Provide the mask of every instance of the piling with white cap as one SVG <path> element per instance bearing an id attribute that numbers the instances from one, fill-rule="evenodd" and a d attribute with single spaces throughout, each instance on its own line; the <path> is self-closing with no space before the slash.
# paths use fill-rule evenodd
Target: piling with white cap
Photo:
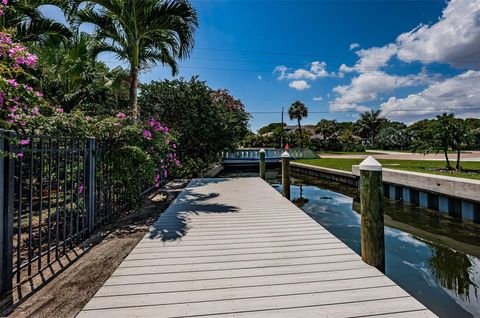
<path id="1" fill-rule="evenodd" d="M 290 154 L 286 151 L 281 155 L 282 161 L 282 194 L 285 198 L 290 199 L 290 158 L 291 158 Z"/>
<path id="2" fill-rule="evenodd" d="M 260 177 L 263 179 L 265 179 L 266 171 L 266 153 L 264 149 L 261 149 L 259 152 L 259 169 Z"/>
<path id="3" fill-rule="evenodd" d="M 374 157 L 369 156 L 359 165 L 360 175 L 360 193 L 361 215 L 361 249 L 363 261 L 370 265 L 374 266 L 383 272 L 385 271 L 385 256 L 384 233 L 384 201 L 382 175 L 382 166 Z"/>

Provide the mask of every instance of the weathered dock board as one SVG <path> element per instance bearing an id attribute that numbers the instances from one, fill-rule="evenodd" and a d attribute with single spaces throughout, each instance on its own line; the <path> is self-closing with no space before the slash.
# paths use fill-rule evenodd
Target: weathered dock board
<path id="1" fill-rule="evenodd" d="M 376 269 L 365 264 L 357 254 L 258 177 L 237 179 L 212 179 L 194 180 L 161 216 L 150 232 L 145 236 L 80 313 L 77 317 L 199 317 L 204 316 L 227 317 L 361 317 L 373 315 L 377 317 L 435 317 L 425 307 Z"/>

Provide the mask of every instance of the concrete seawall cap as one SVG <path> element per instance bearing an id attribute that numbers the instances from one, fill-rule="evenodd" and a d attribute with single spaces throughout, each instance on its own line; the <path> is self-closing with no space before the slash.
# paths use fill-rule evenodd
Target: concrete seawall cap
<path id="1" fill-rule="evenodd" d="M 258 151 L 261 153 L 265 153 L 265 150 L 263 148 Z"/>

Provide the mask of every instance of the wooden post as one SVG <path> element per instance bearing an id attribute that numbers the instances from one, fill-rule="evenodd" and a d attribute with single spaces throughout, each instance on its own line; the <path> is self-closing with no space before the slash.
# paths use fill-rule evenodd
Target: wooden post
<path id="1" fill-rule="evenodd" d="M 359 165 L 360 173 L 360 193 L 361 215 L 361 248 L 362 258 L 364 262 L 377 268 L 384 273 L 385 270 L 385 257 L 384 234 L 384 217 L 383 213 L 384 205 L 382 177 L 382 165 L 374 158 L 370 156 Z"/>
<path id="2" fill-rule="evenodd" d="M 286 150 L 282 155 L 282 194 L 285 198 L 290 199 L 290 155 Z"/>
<path id="3" fill-rule="evenodd" d="M 266 157 L 266 153 L 264 149 L 261 149 L 259 152 L 259 159 L 260 167 L 259 165 L 260 171 L 260 177 L 265 180 L 266 172 L 266 161 L 265 163 Z"/>

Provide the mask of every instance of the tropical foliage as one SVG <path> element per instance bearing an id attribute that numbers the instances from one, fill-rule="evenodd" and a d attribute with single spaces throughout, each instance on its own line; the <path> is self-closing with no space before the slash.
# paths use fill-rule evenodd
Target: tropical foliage
<path id="1" fill-rule="evenodd" d="M 188 57 L 193 47 L 194 39 L 194 31 L 198 24 L 196 11 L 192 7 L 188 1 L 179 1 L 173 0 L 169 1 L 147 0 L 128 1 L 118 0 L 77 0 L 78 3 L 86 6 L 77 12 L 77 23 L 89 23 L 95 26 L 95 38 L 99 41 L 94 48 L 94 53 L 109 52 L 115 53 L 118 58 L 128 63 L 130 68 L 130 86 L 129 103 L 134 116 L 139 114 L 137 99 L 138 80 L 139 72 L 152 64 L 160 63 L 169 66 L 172 70 L 172 75 L 178 72 L 177 59 L 182 59 Z"/>
<path id="2" fill-rule="evenodd" d="M 313 150 L 357 152 L 365 151 L 365 147 L 389 150 L 404 150 L 417 151 L 425 153 L 441 153 L 445 155 L 446 168 L 461 170 L 461 151 L 467 149 L 480 149 L 480 119 L 470 118 L 465 119 L 455 118 L 453 114 L 443 114 L 434 119 L 421 120 L 408 126 L 404 123 L 392 121 L 381 117 L 379 111 L 370 111 L 361 114 L 357 122 L 338 122 L 334 120 L 322 119 L 315 126 L 315 137 L 306 135 L 302 143 Z M 293 140 L 293 144 L 297 146 L 301 143 L 296 133 L 286 133 L 279 123 L 272 123 L 259 129 L 258 134 L 250 133 L 244 141 L 244 146 L 257 147 L 278 147 L 280 138 L 286 135 L 287 140 Z M 451 165 L 448 153 L 455 151 L 457 158 L 455 168 Z M 303 131 L 310 126 L 305 125 Z"/>
<path id="3" fill-rule="evenodd" d="M 39 7 L 43 5 L 53 5 L 58 7 L 66 12 L 71 12 L 71 8 L 69 0 L 10 0 L 10 4 L 7 0 L 2 0 L 3 6 L 0 10 L 5 13 L 2 19 L 0 19 L 0 29 L 10 29 L 15 31 L 15 41 L 24 42 L 31 42 L 42 43 L 48 39 L 58 42 L 66 40 L 73 35 L 73 32 L 65 25 L 57 21 L 48 18 L 43 15 Z"/>
<path id="4" fill-rule="evenodd" d="M 193 77 L 188 81 L 183 79 L 158 82 L 154 81 L 148 84 L 143 85 L 139 99 L 142 116 L 155 113 L 162 122 L 168 122 L 170 127 L 177 133 L 179 145 L 178 152 L 182 159 L 182 163 L 186 166 L 187 174 L 193 175 L 191 167 L 200 168 L 216 160 L 221 151 L 236 148 L 248 132 L 249 113 L 245 112 L 243 104 L 238 100 L 232 97 L 227 90 L 213 90 L 197 78 Z"/>
<path id="5" fill-rule="evenodd" d="M 306 117 L 308 116 L 308 109 L 305 105 L 305 104 L 299 101 L 295 101 L 289 108 L 288 110 L 289 118 L 292 120 L 297 120 L 298 126 L 298 133 L 301 141 L 300 143 L 302 149 L 304 147 L 303 142 L 301 124 L 301 120 Z"/>

